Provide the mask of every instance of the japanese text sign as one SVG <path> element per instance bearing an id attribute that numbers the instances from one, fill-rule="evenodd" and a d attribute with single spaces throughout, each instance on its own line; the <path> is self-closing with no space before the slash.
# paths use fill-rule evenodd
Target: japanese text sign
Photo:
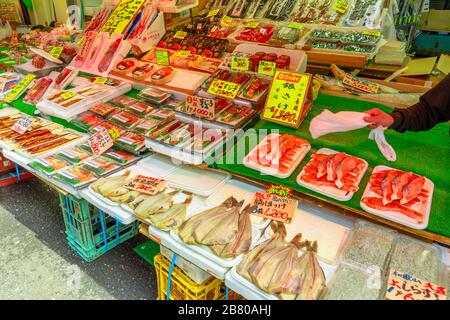
<path id="1" fill-rule="evenodd" d="M 66 92 L 65 92 L 61 94 L 61 98 L 65 99 L 63 100 L 68 100 L 72 98 L 76 95 L 74 92 L 68 91 Z"/>
<path id="2" fill-rule="evenodd" d="M 50 55 L 57 59 L 60 57 L 63 51 L 64 47 L 60 46 L 58 47 L 52 47 L 52 49 L 50 51 Z"/>
<path id="3" fill-rule="evenodd" d="M 266 188 L 266 193 L 273 194 L 283 197 L 291 197 L 292 188 L 286 187 L 281 185 L 271 184 Z"/>
<path id="4" fill-rule="evenodd" d="M 187 57 L 192 53 L 188 50 L 181 50 L 176 52 L 176 56 L 181 57 Z"/>
<path id="5" fill-rule="evenodd" d="M 304 27 L 304 25 L 300 23 L 295 22 L 291 22 L 288 24 L 288 28 L 295 29 L 300 29 Z"/>
<path id="6" fill-rule="evenodd" d="M 218 14 L 220 9 L 215 9 L 210 11 L 209 10 L 207 17 L 211 17 L 216 15 Z"/>
<path id="7" fill-rule="evenodd" d="M 173 37 L 173 38 L 182 39 L 180 40 L 184 39 L 187 35 L 187 32 L 183 31 L 177 31 Z"/>
<path id="8" fill-rule="evenodd" d="M 234 70 L 243 71 L 248 71 L 250 63 L 249 62 L 249 58 L 246 57 L 232 56 L 231 68 Z"/>
<path id="9" fill-rule="evenodd" d="M 224 27 L 230 27 L 233 20 L 234 19 L 228 16 L 223 16 L 220 22 L 221 26 Z"/>
<path id="10" fill-rule="evenodd" d="M 255 192 L 255 208 L 253 214 L 274 220 L 280 221 L 286 223 L 290 223 L 294 214 L 298 204 L 298 200 L 279 196 L 274 194 Z"/>
<path id="11" fill-rule="evenodd" d="M 239 91 L 241 87 L 241 85 L 237 83 L 229 82 L 221 80 L 214 80 L 208 89 L 208 92 L 212 94 L 217 96 L 221 96 L 230 99 L 234 99 Z"/>
<path id="12" fill-rule="evenodd" d="M 20 134 L 22 134 L 27 131 L 28 128 L 32 125 L 33 121 L 33 120 L 30 119 L 24 116 L 15 122 L 11 128 L 11 130 L 12 130 Z"/>
<path id="13" fill-rule="evenodd" d="M 334 6 L 333 4 L 333 8 L 336 12 L 341 13 L 345 13 L 347 10 L 349 6 L 349 3 L 347 1 L 343 0 L 336 0 Z"/>
<path id="14" fill-rule="evenodd" d="M 365 35 L 379 37 L 381 36 L 381 32 L 377 31 L 363 31 L 363 35 Z"/>
<path id="15" fill-rule="evenodd" d="M 346 75 L 344 78 L 342 83 L 347 86 L 369 93 L 377 93 L 379 89 L 378 85 L 371 84 L 349 75 Z"/>
<path id="16" fill-rule="evenodd" d="M 306 104 L 309 98 L 311 81 L 311 75 L 307 74 L 300 74 L 287 71 L 276 70 L 262 117 L 263 119 L 284 125 L 297 128 L 303 118 L 304 113 L 307 108 Z"/>
<path id="17" fill-rule="evenodd" d="M 100 155 L 106 151 L 113 146 L 113 141 L 110 135 L 106 129 L 105 128 L 101 128 L 88 139 L 88 143 L 92 151 L 93 155 L 98 156 L 96 155 Z"/>
<path id="18" fill-rule="evenodd" d="M 161 179 L 150 177 L 139 175 L 135 177 L 134 177 L 132 181 L 125 185 L 126 188 L 132 190 L 138 191 L 142 193 L 150 195 L 154 195 L 161 191 L 166 185 L 167 181 Z"/>
<path id="19" fill-rule="evenodd" d="M 258 67 L 258 73 L 260 73 L 266 75 L 273 76 L 275 72 L 276 67 L 276 63 L 274 62 L 264 61 L 260 61 Z"/>
<path id="20" fill-rule="evenodd" d="M 104 77 L 97 77 L 94 81 L 93 83 L 96 84 L 105 84 L 108 80 L 108 78 Z"/>
<path id="21" fill-rule="evenodd" d="M 159 65 L 164 65 L 166 66 L 170 64 L 169 60 L 168 51 L 164 50 L 156 50 L 156 63 Z"/>
<path id="22" fill-rule="evenodd" d="M 126 29 L 134 17 L 144 4 L 145 0 L 121 0 L 112 13 L 101 29 L 102 32 L 107 32 L 111 34 L 122 34 Z"/>
<path id="23" fill-rule="evenodd" d="M 215 99 L 209 99 L 201 97 L 188 95 L 186 98 L 186 112 L 193 115 L 204 118 L 212 120 L 215 116 Z"/>
<path id="24" fill-rule="evenodd" d="M 257 21 L 249 21 L 251 22 L 247 22 L 245 25 L 245 28 L 253 28 L 253 29 L 258 27 L 260 23 Z"/>
<path id="25" fill-rule="evenodd" d="M 9 103 L 13 102 L 20 95 L 24 92 L 30 83 L 36 76 L 33 74 L 29 74 L 20 80 L 20 81 L 7 95 L 4 100 Z"/>
<path id="26" fill-rule="evenodd" d="M 447 293 L 445 288 L 436 284 L 415 277 L 396 270 L 391 269 L 386 290 L 386 299 L 391 300 L 446 300 L 446 295 Z"/>

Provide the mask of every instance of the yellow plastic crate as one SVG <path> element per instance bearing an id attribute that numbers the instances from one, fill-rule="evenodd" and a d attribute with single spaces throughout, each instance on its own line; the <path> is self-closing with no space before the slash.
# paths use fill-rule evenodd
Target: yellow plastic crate
<path id="1" fill-rule="evenodd" d="M 176 266 L 174 266 L 172 273 L 170 288 L 170 300 L 223 300 L 225 295 L 225 290 L 222 281 L 213 277 L 204 281 L 202 284 L 197 284 L 192 280 L 180 269 Z M 154 264 L 157 277 L 158 295 L 158 300 L 165 300 L 167 295 L 168 275 L 171 262 L 161 255 L 163 254 L 159 254 L 154 257 Z"/>

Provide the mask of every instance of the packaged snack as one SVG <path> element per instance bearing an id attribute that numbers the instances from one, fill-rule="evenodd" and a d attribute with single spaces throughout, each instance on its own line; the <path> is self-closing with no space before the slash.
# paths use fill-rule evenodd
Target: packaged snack
<path id="1" fill-rule="evenodd" d="M 275 1 L 271 1 L 268 10 L 265 12 L 264 17 L 271 20 L 280 21 L 285 21 L 289 19 L 290 15 L 294 8 L 297 2 L 297 0 L 273 0 Z"/>
<path id="2" fill-rule="evenodd" d="M 29 166 L 35 169 L 40 170 L 48 174 L 52 174 L 59 170 L 67 167 L 71 165 L 71 163 L 58 156 L 50 156 L 43 158 L 39 158 L 29 164 Z"/>
<path id="3" fill-rule="evenodd" d="M 170 94 L 161 90 L 152 87 L 148 87 L 140 92 L 139 95 L 142 98 L 156 104 L 160 104 L 170 98 L 171 96 Z"/>
<path id="4" fill-rule="evenodd" d="M 309 37 L 314 40 L 326 40 L 331 42 L 336 41 L 338 41 L 344 37 L 344 32 L 328 29 L 316 29 L 311 32 L 311 33 Z"/>
<path id="5" fill-rule="evenodd" d="M 119 168 L 120 166 L 110 159 L 106 157 L 100 156 L 87 160 L 82 163 L 81 168 L 82 168 L 91 172 L 95 173 L 95 175 L 100 176 L 107 174 Z"/>
<path id="6" fill-rule="evenodd" d="M 344 44 L 342 48 L 344 51 L 362 53 L 370 53 L 374 52 L 376 47 L 374 46 L 366 45 L 348 44 Z"/>
<path id="7" fill-rule="evenodd" d="M 377 34 L 369 32 L 348 31 L 343 35 L 342 39 L 343 43 L 348 44 L 358 44 L 375 45 L 381 38 L 381 34 Z"/>
<path id="8" fill-rule="evenodd" d="M 138 160 L 139 158 L 131 153 L 120 150 L 117 150 L 113 149 L 108 151 L 103 154 L 103 157 L 107 158 L 121 165 L 127 165 Z"/>
<path id="9" fill-rule="evenodd" d="M 89 111 L 87 111 L 77 116 L 77 118 L 73 119 L 71 123 L 85 130 L 89 130 L 90 128 L 99 124 L 104 121 L 104 119 L 100 117 Z"/>
<path id="10" fill-rule="evenodd" d="M 75 164 L 79 163 L 91 157 L 92 153 L 78 146 L 61 152 L 56 155 L 69 161 L 70 163 Z"/>
<path id="11" fill-rule="evenodd" d="M 125 111 L 121 111 L 110 116 L 109 120 L 113 123 L 128 129 L 135 127 L 142 119 L 141 119 L 137 116 L 131 113 Z"/>
<path id="12" fill-rule="evenodd" d="M 124 134 L 115 141 L 115 145 L 119 146 L 127 150 L 129 150 L 135 152 L 141 151 L 145 146 L 145 138 L 143 135 L 131 132 L 127 132 Z"/>
<path id="13" fill-rule="evenodd" d="M 54 175 L 54 178 L 70 185 L 77 188 L 85 185 L 96 180 L 96 177 L 94 173 L 81 167 L 83 165 L 79 165 L 74 167 L 62 170 L 58 172 Z"/>

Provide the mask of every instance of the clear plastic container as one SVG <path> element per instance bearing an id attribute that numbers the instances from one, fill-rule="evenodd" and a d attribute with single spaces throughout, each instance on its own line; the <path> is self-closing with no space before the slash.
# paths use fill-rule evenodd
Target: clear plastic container
<path id="1" fill-rule="evenodd" d="M 437 246 L 406 236 L 399 236 L 395 242 L 392 252 L 389 268 L 409 274 L 421 279 L 435 283 L 440 283 L 441 279 L 440 277 L 442 268 L 442 252 Z"/>

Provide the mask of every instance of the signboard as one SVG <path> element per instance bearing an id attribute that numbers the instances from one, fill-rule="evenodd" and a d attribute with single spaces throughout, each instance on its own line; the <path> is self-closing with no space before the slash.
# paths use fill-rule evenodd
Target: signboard
<path id="1" fill-rule="evenodd" d="M 27 131 L 28 128 L 32 125 L 33 121 L 25 116 L 24 116 L 15 122 L 11 128 L 11 130 L 12 130 L 20 134 L 22 134 Z"/>
<path id="2" fill-rule="evenodd" d="M 181 40 L 185 39 L 186 35 L 187 37 L 187 32 L 183 31 L 177 31 L 173 37 L 174 38 L 181 39 Z"/>
<path id="3" fill-rule="evenodd" d="M 146 194 L 150 195 L 154 195 L 161 191 L 165 186 L 167 183 L 167 181 L 161 179 L 150 177 L 139 175 L 135 177 L 134 176 L 134 179 L 124 186 L 128 189 L 133 190 Z"/>
<path id="4" fill-rule="evenodd" d="M 209 10 L 207 17 L 211 17 L 217 15 L 219 13 L 220 9 L 215 9 L 210 11 Z"/>
<path id="5" fill-rule="evenodd" d="M 296 29 L 300 29 L 304 27 L 304 25 L 300 23 L 294 22 L 290 22 L 288 25 L 289 28 Z"/>
<path id="6" fill-rule="evenodd" d="M 342 83 L 347 86 L 357 89 L 364 92 L 371 93 L 377 93 L 379 89 L 379 86 L 374 84 L 368 83 L 357 78 L 353 77 L 347 74 L 344 78 Z"/>
<path id="7" fill-rule="evenodd" d="M 259 216 L 273 220 L 280 221 L 284 223 L 290 223 L 294 214 L 298 204 L 298 200 L 279 196 L 274 194 L 255 192 L 255 207 L 252 213 Z"/>
<path id="8" fill-rule="evenodd" d="M 275 72 L 276 67 L 276 63 L 274 62 L 264 61 L 260 61 L 258 67 L 258 73 L 260 73 L 266 75 L 273 76 Z"/>
<path id="9" fill-rule="evenodd" d="M 266 189 L 266 193 L 273 194 L 283 197 L 291 197 L 291 195 L 292 189 L 288 187 L 280 185 L 272 184 L 270 184 Z"/>
<path id="10" fill-rule="evenodd" d="M 221 80 L 214 80 L 208 89 L 208 92 L 214 95 L 224 97 L 230 99 L 234 99 L 239 91 L 241 87 L 241 85 L 236 83 L 229 82 Z"/>
<path id="11" fill-rule="evenodd" d="M 7 95 L 4 100 L 9 103 L 13 102 L 19 95 L 23 93 L 30 83 L 36 76 L 33 74 L 29 74 L 20 80 L 20 81 Z"/>
<path id="12" fill-rule="evenodd" d="M 50 51 L 50 55 L 57 59 L 59 59 L 59 58 L 61 55 L 64 49 L 64 47 L 60 46 L 58 47 L 52 47 Z"/>
<path id="13" fill-rule="evenodd" d="M 333 9 L 337 12 L 342 14 L 346 12 L 349 6 L 349 3 L 347 1 L 343 0 L 336 0 L 334 6 L 333 4 Z"/>
<path id="14" fill-rule="evenodd" d="M 212 120 L 215 116 L 215 99 L 209 99 L 201 97 L 188 95 L 186 98 L 186 112 L 193 115 L 204 118 Z"/>
<path id="15" fill-rule="evenodd" d="M 113 140 L 108 132 L 105 128 L 101 128 L 88 139 L 88 143 L 91 149 L 94 156 L 96 156 L 100 155 L 109 149 L 113 146 Z"/>
<path id="16" fill-rule="evenodd" d="M 447 291 L 444 287 L 415 277 L 399 271 L 391 269 L 390 272 L 386 289 L 385 297 L 389 300 L 446 300 Z"/>
<path id="17" fill-rule="evenodd" d="M 305 115 L 311 102 L 310 86 L 312 81 L 310 74 L 302 74 L 281 70 L 277 70 L 275 73 L 262 117 L 263 119 L 284 125 L 297 128 L 299 126 Z"/>
<path id="18" fill-rule="evenodd" d="M 253 28 L 253 29 L 258 27 L 260 23 L 257 21 L 250 21 L 248 22 L 244 25 L 246 29 L 247 28 Z"/>
<path id="19" fill-rule="evenodd" d="M 167 66 L 170 64 L 169 60 L 168 51 L 164 50 L 156 50 L 156 63 L 159 65 L 163 65 Z"/>
<path id="20" fill-rule="evenodd" d="M 94 81 L 93 83 L 96 84 L 105 84 L 108 80 L 108 78 L 104 77 L 97 77 Z"/>
<path id="21" fill-rule="evenodd" d="M 232 23 L 233 20 L 234 19 L 228 16 L 223 16 L 220 22 L 221 26 L 226 27 L 230 27 Z"/>
<path id="22" fill-rule="evenodd" d="M 62 94 L 61 93 L 61 98 L 65 99 L 63 100 L 68 100 L 74 97 L 76 94 L 70 91 L 68 91 L 66 92 Z"/>
<path id="23" fill-rule="evenodd" d="M 101 29 L 101 32 L 107 32 L 111 34 L 122 34 L 126 29 L 137 13 L 141 8 L 146 0 L 121 0 L 112 13 Z"/>
<path id="24" fill-rule="evenodd" d="M 249 58 L 245 57 L 236 56 L 232 56 L 231 67 L 233 70 L 244 71 L 248 71 L 250 65 Z"/>
<path id="25" fill-rule="evenodd" d="M 181 57 L 187 57 L 192 53 L 188 50 L 181 50 L 176 52 L 176 56 Z"/>

